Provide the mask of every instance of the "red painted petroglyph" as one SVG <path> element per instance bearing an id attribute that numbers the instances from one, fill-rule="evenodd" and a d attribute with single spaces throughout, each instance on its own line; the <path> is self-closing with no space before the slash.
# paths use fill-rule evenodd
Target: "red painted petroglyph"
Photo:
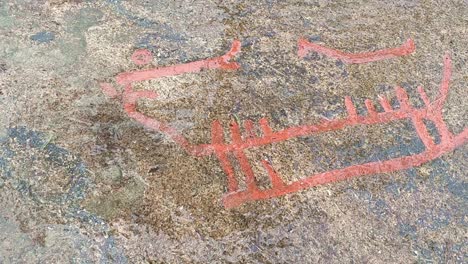
<path id="1" fill-rule="evenodd" d="M 342 51 L 323 46 L 309 41 L 301 37 L 298 42 L 298 56 L 302 58 L 306 56 L 310 51 L 320 53 L 333 58 L 338 59 L 346 63 L 353 64 L 367 63 L 381 60 L 403 56 L 410 54 L 415 51 L 415 45 L 413 40 L 409 39 L 403 44 L 399 47 L 387 49 L 379 50 L 374 52 L 354 53 L 346 53 Z"/>
<path id="2" fill-rule="evenodd" d="M 314 125 L 304 125 L 291 127 L 276 131 L 271 128 L 267 118 L 262 118 L 257 122 L 262 134 L 255 133 L 255 123 L 251 120 L 243 121 L 246 135 L 242 136 L 240 126 L 236 121 L 229 124 L 231 139 L 230 143 L 225 142 L 223 126 L 219 120 L 213 120 L 211 128 L 211 143 L 198 145 L 193 145 L 178 131 L 167 124 L 156 120 L 136 111 L 136 104 L 139 99 L 154 99 L 158 95 L 149 91 L 133 91 L 132 83 L 140 81 L 177 75 L 190 72 L 198 72 L 204 69 L 215 69 L 234 70 L 239 68 L 239 64 L 231 61 L 240 50 L 240 41 L 234 41 L 230 51 L 222 56 L 178 65 L 117 74 L 117 83 L 124 87 L 123 93 L 119 92 L 109 84 L 103 82 L 100 87 L 107 96 L 121 99 L 124 109 L 128 116 L 150 129 L 164 133 L 193 156 L 215 155 L 227 176 L 228 192 L 223 199 L 225 208 L 236 207 L 246 202 L 266 199 L 300 191 L 315 186 L 367 175 L 392 172 L 418 166 L 453 150 L 468 141 L 468 128 L 456 136 L 449 131 L 442 117 L 442 108 L 448 94 L 451 75 L 451 60 L 448 54 L 444 57 L 443 75 L 438 96 L 432 103 L 421 86 L 418 91 L 425 105 L 423 108 L 415 108 L 410 105 L 406 91 L 399 86 L 394 89 L 400 105 L 400 109 L 394 109 L 385 97 L 379 96 L 379 102 L 385 112 L 378 112 L 370 99 L 365 101 L 368 114 L 364 116 L 359 115 L 350 97 L 343 98 L 348 115 L 344 119 L 326 120 Z M 246 150 L 296 138 L 362 125 L 384 124 L 403 119 L 411 120 L 419 137 L 425 146 L 425 150 L 418 154 L 376 162 L 371 162 L 311 175 L 291 183 L 285 183 L 268 161 L 261 161 L 271 181 L 271 189 L 262 190 L 258 187 L 253 170 L 245 153 Z M 414 50 L 414 45 L 410 39 L 406 44 L 399 48 L 363 54 L 341 54 L 339 58 L 352 63 L 361 63 L 385 59 L 410 53 Z M 232 164 L 227 156 L 234 156 L 238 161 L 245 179 L 246 188 L 241 190 Z M 440 143 L 436 144 L 427 130 L 424 120 L 432 121 L 440 135 Z M 300 44 L 300 56 L 304 51 L 306 46 Z"/>

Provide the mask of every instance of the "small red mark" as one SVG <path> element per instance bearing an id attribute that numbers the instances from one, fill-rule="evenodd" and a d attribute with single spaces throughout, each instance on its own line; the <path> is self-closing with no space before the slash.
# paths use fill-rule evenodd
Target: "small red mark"
<path id="1" fill-rule="evenodd" d="M 383 108 L 385 112 L 388 112 L 392 111 L 392 108 L 389 102 L 386 97 L 380 96 L 379 99 L 380 103 Z"/>
<path id="2" fill-rule="evenodd" d="M 354 53 L 346 53 L 342 51 L 334 49 L 311 42 L 301 37 L 298 42 L 298 56 L 302 58 L 306 56 L 310 51 L 320 53 L 332 58 L 338 59 L 346 63 L 353 64 L 367 63 L 392 58 L 403 56 L 413 53 L 415 50 L 415 45 L 413 39 L 408 39 L 404 44 L 399 47 L 380 50 L 374 52 Z"/>
<path id="3" fill-rule="evenodd" d="M 430 104 L 430 103 L 429 99 L 422 86 L 419 86 L 417 89 L 419 94 L 420 94 L 421 97 L 426 106 L 429 106 Z"/>
<path id="4" fill-rule="evenodd" d="M 373 103 L 370 99 L 366 99 L 365 102 L 365 103 L 368 113 L 369 116 L 375 117 L 377 116 L 377 112 Z"/>
<path id="5" fill-rule="evenodd" d="M 131 59 L 135 64 L 140 65 L 144 65 L 150 63 L 153 59 L 152 53 L 149 50 L 145 49 L 139 49 L 134 52 L 131 58 Z"/>
<path id="6" fill-rule="evenodd" d="M 102 90 L 105 95 L 111 98 L 115 98 L 119 96 L 119 93 L 117 91 L 111 84 L 107 83 L 101 83 L 100 86 Z"/>
<path id="7" fill-rule="evenodd" d="M 281 189 L 285 187 L 286 186 L 284 182 L 274 169 L 273 169 L 271 165 L 268 161 L 264 160 L 262 160 L 262 163 L 266 170 L 269 176 L 270 180 L 272 184 L 272 189 Z"/>
<path id="8" fill-rule="evenodd" d="M 347 110 L 350 120 L 357 120 L 357 111 L 354 105 L 350 96 L 346 96 L 345 99 L 345 106 Z"/>
<path id="9" fill-rule="evenodd" d="M 242 136 L 240 125 L 236 122 L 230 122 L 231 143 L 226 143 L 223 126 L 219 120 L 213 120 L 211 130 L 211 144 L 192 145 L 179 131 L 165 123 L 144 115 L 136 111 L 137 100 L 146 98 L 155 99 L 156 93 L 149 91 L 133 91 L 132 83 L 152 79 L 211 69 L 235 70 L 239 68 L 239 64 L 231 61 L 240 50 L 240 41 L 234 41 L 230 51 L 222 56 L 183 64 L 133 72 L 122 73 L 117 76 L 117 83 L 125 87 L 121 95 L 110 85 L 102 82 L 101 87 L 104 93 L 111 97 L 120 97 L 127 115 L 152 130 L 163 132 L 192 155 L 199 156 L 215 155 L 227 176 L 228 191 L 223 200 L 225 208 L 235 207 L 250 201 L 266 199 L 300 191 L 315 186 L 366 175 L 392 172 L 418 166 L 453 150 L 468 141 L 468 128 L 456 136 L 449 131 L 442 117 L 442 108 L 448 94 L 451 75 L 451 60 L 448 54 L 444 58 L 443 74 L 438 97 L 431 103 L 423 89 L 419 86 L 418 91 L 426 106 L 419 109 L 411 106 L 406 91 L 400 87 L 394 88 L 400 105 L 400 109 L 393 109 L 386 98 L 379 96 L 379 101 L 385 112 L 378 112 L 370 99 L 365 101 L 368 113 L 364 116 L 359 115 L 350 97 L 345 97 L 344 102 L 349 116 L 342 119 L 326 120 L 314 125 L 295 126 L 276 131 L 271 128 L 267 118 L 260 119 L 257 126 L 263 134 L 257 136 L 254 122 L 248 119 L 244 123 L 245 137 Z M 254 172 L 245 153 L 246 150 L 295 138 L 313 135 L 359 125 L 385 124 L 402 119 L 411 120 L 419 137 L 427 148 L 422 153 L 381 161 L 349 166 L 345 168 L 311 175 L 291 183 L 285 183 L 268 161 L 261 161 L 272 183 L 272 188 L 263 190 L 258 187 L 255 178 Z M 368 53 L 356 54 L 348 54 L 299 40 L 299 55 L 303 56 L 309 50 L 318 51 L 350 63 L 363 63 L 405 55 L 414 51 L 414 44 L 411 39 L 401 47 Z M 241 189 L 229 156 L 236 157 L 245 178 L 246 188 Z M 441 137 L 440 144 L 435 144 L 423 120 L 429 120 L 434 123 Z"/>
<path id="10" fill-rule="evenodd" d="M 252 120 L 245 120 L 244 123 L 244 127 L 246 131 L 247 137 L 252 138 L 256 137 L 255 129 L 254 124 Z"/>

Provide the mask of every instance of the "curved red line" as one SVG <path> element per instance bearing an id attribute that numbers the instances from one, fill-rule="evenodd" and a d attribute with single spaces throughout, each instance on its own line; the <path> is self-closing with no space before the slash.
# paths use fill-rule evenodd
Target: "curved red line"
<path id="1" fill-rule="evenodd" d="M 338 59 L 346 63 L 353 64 L 367 63 L 377 61 L 398 57 L 404 56 L 413 53 L 415 50 L 415 44 L 412 39 L 408 39 L 405 43 L 400 46 L 395 48 L 391 48 L 380 50 L 374 52 L 352 53 L 348 53 L 321 45 L 311 42 L 301 37 L 298 42 L 298 56 L 302 58 L 306 56 L 310 51 L 320 53 L 332 58 Z"/>
<path id="2" fill-rule="evenodd" d="M 190 154 L 194 156 L 198 156 L 207 155 L 211 149 L 203 146 L 205 145 L 192 145 L 184 136 L 180 134 L 180 132 L 164 123 L 148 117 L 136 111 L 132 111 L 135 105 L 125 104 L 125 110 L 128 116 L 132 118 L 144 126 L 155 131 L 159 131 L 163 133 L 169 137 L 177 144 L 184 149 Z"/>

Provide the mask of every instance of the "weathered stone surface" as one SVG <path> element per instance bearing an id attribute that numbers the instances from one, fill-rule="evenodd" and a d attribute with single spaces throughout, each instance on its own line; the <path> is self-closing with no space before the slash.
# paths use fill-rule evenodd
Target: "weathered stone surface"
<path id="1" fill-rule="evenodd" d="M 465 99 L 468 81 L 468 3 L 464 1 L 274 1 L 172 1 L 109 0 L 101 1 L 28 0 L 0 2 L 0 263 L 362 263 L 466 263 L 467 147 L 462 145 L 418 166 L 332 183 L 261 201 L 251 201 L 231 209 L 223 207 L 223 197 L 229 190 L 226 174 L 216 156 L 198 157 L 191 155 L 162 132 L 143 127 L 122 105 L 122 73 L 187 63 L 225 55 L 235 39 L 241 41 L 241 52 L 232 59 L 241 67 L 236 70 L 211 69 L 134 83 L 133 90 L 156 92 L 156 99 L 139 99 L 136 111 L 175 127 L 193 144 L 212 143 L 212 121 L 219 120 L 224 129 L 226 143 L 231 142 L 233 125 L 251 119 L 257 127 L 262 118 L 267 118 L 273 131 L 348 117 L 345 96 L 352 96 L 357 115 L 369 116 L 364 99 L 372 99 L 378 112 L 384 112 L 383 106 L 377 104 L 381 96 L 389 98 L 391 107 L 401 109 L 393 88 L 400 85 L 409 95 L 409 103 L 418 109 L 425 105 L 416 87 L 423 86 L 432 104 L 436 104 L 443 71 L 444 53 L 449 52 L 452 62 L 450 89 L 442 111 L 443 121 L 455 135 L 467 128 L 468 107 Z M 260 190 L 274 187 L 261 161 L 267 161 L 287 184 L 315 174 L 360 164 L 416 155 L 425 151 L 425 145 L 409 118 L 391 123 L 352 127 L 296 138 L 245 150 Z M 299 38 L 348 53 L 369 52 L 397 47 L 409 39 L 414 40 L 416 50 L 410 54 L 364 64 L 352 64 L 313 51 L 298 57 Z M 232 154 L 229 159 L 243 188 L 245 167 Z M 427 122 L 428 134 L 437 144 L 443 140 L 436 123 Z M 145 57 L 135 61 L 134 52 L 143 48 Z M 263 132 L 258 127 L 252 130 L 260 136 Z M 102 83 L 112 84 L 103 92 Z M 242 134 L 249 132 L 241 125 Z"/>

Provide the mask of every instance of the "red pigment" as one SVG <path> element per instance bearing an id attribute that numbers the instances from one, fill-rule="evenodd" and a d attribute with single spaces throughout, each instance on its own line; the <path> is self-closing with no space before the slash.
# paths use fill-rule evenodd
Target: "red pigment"
<path id="1" fill-rule="evenodd" d="M 409 39 L 403 44 L 399 47 L 380 50 L 374 52 L 354 53 L 346 53 L 342 51 L 334 49 L 311 42 L 301 37 L 298 42 L 298 56 L 302 58 L 304 57 L 311 51 L 326 55 L 327 56 L 333 58 L 338 59 L 346 63 L 353 64 L 367 63 L 387 59 L 403 56 L 413 53 L 415 50 L 415 45 L 413 40 Z"/>
<path id="2" fill-rule="evenodd" d="M 345 119 L 325 120 L 317 124 L 295 126 L 276 131 L 272 131 L 267 118 L 260 119 L 258 125 L 262 132 L 260 136 L 255 133 L 255 123 L 251 120 L 243 121 L 246 135 L 242 136 L 239 124 L 233 121 L 230 125 L 231 143 L 226 143 L 223 126 L 219 120 L 213 120 L 211 128 L 211 144 L 192 145 L 179 131 L 165 123 L 154 119 L 136 111 L 137 100 L 144 98 L 151 99 L 156 98 L 156 93 L 149 91 L 133 91 L 132 83 L 147 80 L 200 71 L 206 69 L 237 70 L 240 64 L 231 61 L 240 50 L 240 41 L 234 41 L 230 51 L 223 56 L 182 64 L 139 71 L 128 72 L 117 75 L 117 83 L 125 87 L 123 93 L 118 93 L 110 84 L 102 83 L 101 88 L 107 96 L 121 98 L 126 114 L 147 128 L 164 133 L 191 155 L 200 156 L 215 155 L 227 176 L 228 192 L 223 199 L 224 206 L 229 209 L 250 201 L 266 199 L 300 191 L 315 186 L 367 175 L 392 172 L 417 166 L 437 158 L 463 144 L 468 140 L 468 128 L 456 136 L 449 131 L 442 117 L 442 108 L 448 94 L 451 75 L 451 60 L 448 54 L 444 58 L 443 74 L 438 97 L 431 103 L 422 87 L 418 87 L 418 91 L 425 104 L 424 108 L 415 108 L 410 105 L 406 91 L 400 87 L 394 88 L 400 105 L 400 109 L 393 109 L 385 97 L 379 95 L 379 102 L 385 112 L 378 112 L 370 99 L 365 101 L 368 114 L 364 116 L 359 115 L 350 97 L 345 97 L 344 102 L 348 115 Z M 272 187 L 263 191 L 257 185 L 254 172 L 245 153 L 246 150 L 288 140 L 293 138 L 309 136 L 325 132 L 339 130 L 353 126 L 383 124 L 402 119 L 411 120 L 419 137 L 426 148 L 422 153 L 376 162 L 371 162 L 311 175 L 291 183 L 285 183 L 268 161 L 261 161 L 270 179 Z M 414 43 L 410 39 L 401 47 L 366 53 L 352 54 L 344 53 L 300 39 L 298 55 L 302 57 L 311 50 L 351 63 L 364 63 L 406 55 L 414 51 Z M 238 160 L 246 185 L 246 189 L 239 189 L 239 183 L 229 157 L 234 157 Z M 429 120 L 434 123 L 441 137 L 440 144 L 435 144 L 423 120 Z"/>

